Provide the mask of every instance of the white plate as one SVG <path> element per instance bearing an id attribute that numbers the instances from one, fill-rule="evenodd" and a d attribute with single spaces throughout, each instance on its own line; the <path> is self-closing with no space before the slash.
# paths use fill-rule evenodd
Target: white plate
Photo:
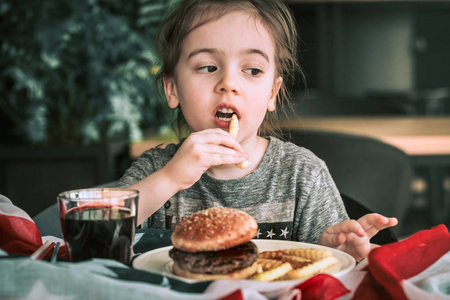
<path id="1" fill-rule="evenodd" d="M 251 240 L 257 245 L 259 252 L 271 250 L 277 250 L 293 248 L 309 248 L 328 249 L 332 251 L 334 256 L 340 260 L 340 268 L 333 273 L 333 276 L 339 278 L 354 268 L 356 263 L 353 257 L 346 253 L 335 249 L 313 244 L 299 242 L 276 240 Z M 149 251 L 142 254 L 135 259 L 132 264 L 134 268 L 164 275 L 170 277 L 176 278 L 183 281 L 192 283 L 198 281 L 191 279 L 189 279 L 177 276 L 172 273 L 172 268 L 173 262 L 168 253 L 172 246 L 165 247 Z"/>

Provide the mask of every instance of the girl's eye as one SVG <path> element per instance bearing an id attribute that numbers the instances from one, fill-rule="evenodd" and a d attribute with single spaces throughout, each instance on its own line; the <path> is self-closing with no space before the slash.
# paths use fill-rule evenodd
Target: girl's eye
<path id="1" fill-rule="evenodd" d="M 201 66 L 203 67 L 199 67 L 198 70 L 199 71 L 203 73 L 211 73 L 216 71 L 217 69 L 217 67 L 215 66 Z"/>
<path id="2" fill-rule="evenodd" d="M 262 70 L 254 68 L 247 68 L 249 69 L 245 69 L 244 72 L 250 75 L 255 76 L 260 75 L 258 74 L 262 73 Z"/>

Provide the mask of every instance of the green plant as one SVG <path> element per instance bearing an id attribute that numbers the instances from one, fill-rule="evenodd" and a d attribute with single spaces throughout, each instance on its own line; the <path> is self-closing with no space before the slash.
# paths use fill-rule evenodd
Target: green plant
<path id="1" fill-rule="evenodd" d="M 159 58 L 155 55 L 153 36 L 161 19 L 175 1 L 159 0 L 41 0 L 4 0 L 0 5 L 0 108 L 10 123 L 14 124 L 11 136 L 19 136 L 22 140 L 37 144 L 82 144 L 87 145 L 117 139 L 132 141 L 140 140 L 146 130 L 155 130 L 167 124 L 166 104 L 161 100 L 154 82 L 154 75 L 159 67 Z"/>

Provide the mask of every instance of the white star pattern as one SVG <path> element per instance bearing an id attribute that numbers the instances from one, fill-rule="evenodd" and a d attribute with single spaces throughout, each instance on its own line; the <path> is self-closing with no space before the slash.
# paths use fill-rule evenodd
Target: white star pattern
<path id="1" fill-rule="evenodd" d="M 269 237 L 271 240 L 273 236 L 276 235 L 273 231 L 273 229 L 269 230 L 271 231 L 267 231 L 267 236 L 265 237 Z"/>
<path id="2" fill-rule="evenodd" d="M 282 229 L 281 228 L 281 232 L 280 236 L 284 236 L 284 238 L 287 238 L 287 234 L 290 232 L 287 230 L 287 226 L 284 230 Z"/>
<path id="3" fill-rule="evenodd" d="M 261 233 L 259 228 L 258 227 L 257 238 L 259 238 L 262 233 Z"/>
<path id="4" fill-rule="evenodd" d="M 166 276 L 164 276 L 162 281 L 160 285 L 161 286 L 167 288 L 171 289 L 169 288 L 171 288 L 170 282 Z"/>

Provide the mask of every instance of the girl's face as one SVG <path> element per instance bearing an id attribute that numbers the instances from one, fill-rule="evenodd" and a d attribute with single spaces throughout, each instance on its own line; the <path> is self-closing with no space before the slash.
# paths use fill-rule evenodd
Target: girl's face
<path id="1" fill-rule="evenodd" d="M 228 130 L 231 113 L 237 113 L 240 125 L 238 140 L 243 141 L 256 135 L 267 111 L 274 111 L 276 102 L 276 97 L 282 82 L 282 77 L 275 77 L 275 49 L 273 41 L 269 33 L 263 25 L 253 17 L 248 14 L 240 12 L 233 12 L 226 15 L 217 20 L 209 22 L 193 30 L 187 37 L 183 44 L 180 58 L 176 67 L 174 78 L 164 78 L 164 86 L 169 106 L 175 108 L 180 105 L 190 130 L 194 132 L 210 128 L 220 128 Z"/>

